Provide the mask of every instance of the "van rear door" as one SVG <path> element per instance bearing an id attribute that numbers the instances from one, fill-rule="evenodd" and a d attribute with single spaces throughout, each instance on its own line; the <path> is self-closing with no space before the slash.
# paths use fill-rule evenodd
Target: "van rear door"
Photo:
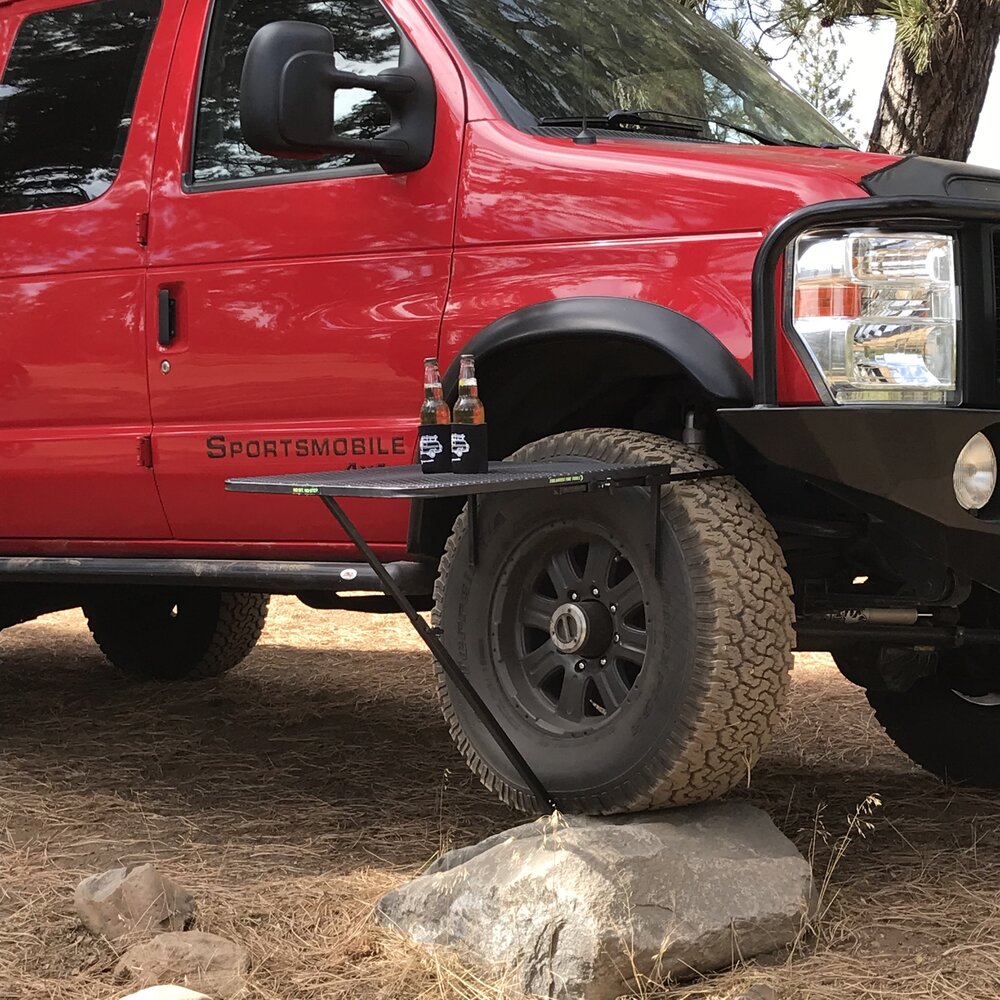
<path id="1" fill-rule="evenodd" d="M 95 0 L 74 3 L 25 0 L 0 10 L 0 245 L 0 534 L 0 546 L 8 552 L 32 549 L 25 539 L 157 539 L 169 533 L 148 460 L 148 437 L 151 429 L 144 347 L 145 221 L 156 127 L 182 0 Z"/>

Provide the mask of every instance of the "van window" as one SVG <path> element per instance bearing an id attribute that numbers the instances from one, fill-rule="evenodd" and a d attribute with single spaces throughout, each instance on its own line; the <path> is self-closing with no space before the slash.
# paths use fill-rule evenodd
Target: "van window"
<path id="1" fill-rule="evenodd" d="M 33 14 L 24 20 L 14 41 L 0 87 L 0 212 L 13 212 L 82 204 L 100 197 L 111 186 L 119 170 L 131 122 L 136 95 L 160 7 L 159 0 L 100 0 L 89 3 Z"/>
<path id="2" fill-rule="evenodd" d="M 375 0 L 333 0 L 327 3 L 304 0 L 216 0 L 210 27 L 198 110 L 193 168 L 194 182 L 235 181 L 374 163 L 370 155 L 351 153 L 307 160 L 274 158 L 255 151 L 242 140 L 239 111 L 240 80 L 246 51 L 257 29 L 277 20 L 294 20 L 321 24 L 333 33 L 339 69 L 369 75 L 399 66 L 399 35 L 384 8 Z M 390 112 L 384 103 L 368 91 L 337 91 L 334 113 L 337 130 L 348 137 L 371 138 L 390 124 Z"/>

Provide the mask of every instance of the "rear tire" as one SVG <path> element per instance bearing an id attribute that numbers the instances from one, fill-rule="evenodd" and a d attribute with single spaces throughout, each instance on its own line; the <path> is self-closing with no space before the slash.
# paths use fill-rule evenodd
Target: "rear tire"
<path id="1" fill-rule="evenodd" d="M 775 534 L 757 504 L 734 479 L 727 477 L 665 486 L 661 506 L 663 549 L 661 580 L 654 573 L 648 491 L 632 489 L 601 495 L 518 493 L 480 500 L 480 544 L 477 569 L 470 568 L 468 519 L 463 512 L 446 547 L 436 587 L 434 621 L 448 646 L 564 812 L 610 814 L 711 800 L 747 778 L 777 722 L 792 661 L 793 614 L 790 584 Z M 678 472 L 717 467 L 691 448 L 649 433 L 600 428 L 559 434 L 528 445 L 511 457 L 521 461 L 579 457 L 626 464 L 671 462 Z M 542 808 L 439 668 L 439 694 L 451 734 L 473 771 L 508 804 L 525 811 Z M 576 652 L 559 652 L 559 610 L 567 603 L 581 607 L 587 643 Z"/>
<path id="2" fill-rule="evenodd" d="M 878 674 L 866 676 L 867 696 L 876 717 L 894 743 L 917 764 L 947 782 L 990 789 L 1000 789 L 1000 651 L 995 646 L 967 645 L 960 648 L 929 653 L 898 650 L 894 660 L 883 652 L 880 663 L 877 649 L 859 650 L 855 655 L 866 655 L 869 662 L 879 662 Z M 959 608 L 959 625 L 972 628 L 1000 628 L 1000 594 L 975 585 L 970 596 Z"/>
<path id="3" fill-rule="evenodd" d="M 921 679 L 905 692 L 870 689 L 867 696 L 878 720 L 894 743 L 915 763 L 945 781 L 989 789 L 1000 789 L 1000 694 L 964 695 L 949 687 L 939 675 Z"/>
<path id="4" fill-rule="evenodd" d="M 264 627 L 269 600 L 268 595 L 201 588 L 166 589 L 141 587 L 133 590 L 109 590 L 84 604 L 83 610 L 96 643 L 109 661 L 122 672 L 139 679 L 171 681 L 219 676 L 239 664 L 254 648 Z"/>

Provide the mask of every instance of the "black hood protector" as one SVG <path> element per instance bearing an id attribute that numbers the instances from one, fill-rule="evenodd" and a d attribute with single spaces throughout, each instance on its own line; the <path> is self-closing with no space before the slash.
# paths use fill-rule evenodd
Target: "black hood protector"
<path id="1" fill-rule="evenodd" d="M 858 183 L 873 197 L 948 197 L 1000 203 L 1000 171 L 955 161 L 916 156 L 911 156 L 865 176 Z"/>

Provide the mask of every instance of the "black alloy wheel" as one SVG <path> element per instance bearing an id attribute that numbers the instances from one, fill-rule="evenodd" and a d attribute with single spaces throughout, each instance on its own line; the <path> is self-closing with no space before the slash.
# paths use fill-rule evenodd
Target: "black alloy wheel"
<path id="1" fill-rule="evenodd" d="M 617 542 L 595 535 L 584 536 L 563 530 L 554 537 L 539 538 L 514 560 L 497 588 L 497 662 L 501 681 L 510 698 L 541 727 L 556 733 L 585 733 L 608 722 L 621 710 L 639 679 L 645 661 L 648 641 L 644 594 L 640 578 Z"/>

